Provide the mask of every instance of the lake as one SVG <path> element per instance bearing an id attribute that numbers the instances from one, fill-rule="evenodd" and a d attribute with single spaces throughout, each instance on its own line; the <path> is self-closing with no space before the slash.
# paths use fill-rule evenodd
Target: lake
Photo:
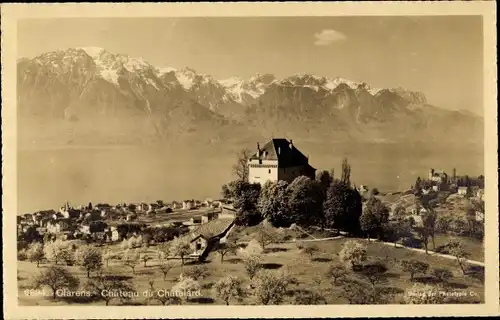
<path id="1" fill-rule="evenodd" d="M 104 202 L 113 203 L 139 201 L 155 201 L 159 199 L 166 201 L 190 199 L 218 198 L 222 184 L 232 179 L 232 166 L 235 161 L 234 151 L 242 147 L 254 148 L 253 145 L 227 147 L 223 145 L 201 148 L 186 148 L 164 146 L 146 147 L 86 147 L 26 149 L 18 151 L 18 214 L 44 209 L 57 208 L 67 200 L 76 205 L 80 204 Z M 294 141 L 297 148 L 310 157 L 310 164 L 317 169 L 329 169 L 334 167 L 338 177 L 340 173 L 342 158 L 347 157 L 352 168 L 351 180 L 358 186 L 362 184 L 386 191 L 393 191 L 407 188 L 414 183 L 417 176 L 426 177 L 429 168 L 442 169 L 450 174 L 453 168 L 457 168 L 457 174 L 468 174 L 474 177 L 484 172 L 484 158 L 482 145 L 436 147 L 438 146 L 365 143 L 361 144 Z"/>

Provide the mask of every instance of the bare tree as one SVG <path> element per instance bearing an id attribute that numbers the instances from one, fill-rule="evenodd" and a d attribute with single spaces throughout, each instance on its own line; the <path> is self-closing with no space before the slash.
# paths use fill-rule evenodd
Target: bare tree
<path id="1" fill-rule="evenodd" d="M 242 149 L 237 153 L 236 157 L 237 157 L 235 165 L 233 167 L 233 171 L 235 175 L 236 175 L 238 180 L 247 182 L 248 180 L 248 175 L 249 171 L 248 166 L 248 159 L 249 159 L 251 155 L 251 151 L 248 149 Z"/>
<path id="2" fill-rule="evenodd" d="M 135 274 L 135 268 L 139 262 L 139 260 L 140 256 L 138 251 L 136 250 L 126 250 L 122 259 L 122 260 L 124 264 L 132 269 L 133 274 Z"/>
<path id="3" fill-rule="evenodd" d="M 410 273 L 410 281 L 413 281 L 414 279 L 415 274 L 419 274 L 417 273 L 423 274 L 427 273 L 428 267 L 429 269 L 429 264 L 425 262 L 419 260 L 413 259 L 409 260 L 405 260 L 401 261 L 401 266 L 404 272 L 406 272 Z"/>
<path id="4" fill-rule="evenodd" d="M 221 260 L 221 263 L 224 262 L 224 256 L 227 254 L 235 254 L 238 247 L 236 243 L 233 241 L 228 239 L 225 243 L 220 243 L 217 247 L 217 251 L 220 256 Z"/>
<path id="5" fill-rule="evenodd" d="M 337 285 L 339 280 L 344 278 L 348 274 L 348 270 L 346 268 L 344 264 L 337 260 L 335 260 L 331 262 L 325 275 L 326 277 L 334 279 L 333 280 L 333 284 Z"/>
<path id="6" fill-rule="evenodd" d="M 257 273 L 262 267 L 260 263 L 260 257 L 256 255 L 249 255 L 243 259 L 245 270 L 250 279 L 252 280 Z"/>
<path id="7" fill-rule="evenodd" d="M 38 268 L 40 263 L 44 258 L 44 253 L 43 246 L 40 242 L 35 242 L 30 244 L 27 251 L 26 250 L 27 257 L 30 262 L 36 262 L 37 266 Z"/>
<path id="8" fill-rule="evenodd" d="M 95 271 L 101 269 L 102 265 L 102 259 L 103 259 L 101 251 L 95 247 L 90 245 L 86 245 L 77 249 L 75 255 L 75 259 L 77 264 L 86 270 L 88 279 L 91 271 Z"/>
<path id="9" fill-rule="evenodd" d="M 164 259 L 160 259 L 160 261 L 159 268 L 163 275 L 163 280 L 166 280 L 166 277 L 170 270 L 174 267 L 174 263 L 170 261 Z"/>
<path id="10" fill-rule="evenodd" d="M 48 286 L 52 291 L 52 296 L 54 300 L 57 297 L 56 292 L 60 289 L 74 289 L 78 286 L 79 282 L 78 278 L 74 276 L 68 271 L 62 267 L 56 266 L 54 265 L 47 268 L 34 277 L 33 282 L 33 288 L 39 288 L 43 286 Z"/>
<path id="11" fill-rule="evenodd" d="M 281 303 L 284 299 L 287 288 L 290 283 L 288 277 L 282 274 L 278 273 L 274 273 L 270 271 L 266 270 L 261 270 L 252 281 L 255 289 L 255 295 L 259 304 L 268 305 L 277 305 Z"/>
<path id="12" fill-rule="evenodd" d="M 209 274 L 208 268 L 206 266 L 202 265 L 200 266 L 193 266 L 186 270 L 185 275 L 187 277 L 189 277 L 195 280 L 198 280 L 207 277 Z"/>
<path id="13" fill-rule="evenodd" d="M 226 277 L 219 280 L 213 285 L 212 290 L 216 297 L 221 299 L 228 305 L 231 300 L 234 299 L 241 300 L 243 295 L 243 291 L 241 287 L 241 282 L 239 278 L 230 275 Z"/>
<path id="14" fill-rule="evenodd" d="M 116 298 L 120 299 L 122 303 L 126 301 L 131 299 L 131 295 L 123 293 L 132 293 L 134 290 L 133 285 L 129 282 L 123 279 L 123 277 L 112 275 L 99 275 L 88 280 L 84 288 L 89 292 L 90 292 L 92 296 L 100 300 L 105 301 L 105 304 L 108 305 L 110 301 Z"/>
<path id="15" fill-rule="evenodd" d="M 446 245 L 449 251 L 449 253 L 457 258 L 457 261 L 464 275 L 466 274 L 465 265 L 465 263 L 469 254 L 466 252 L 462 241 L 458 240 L 450 240 Z"/>

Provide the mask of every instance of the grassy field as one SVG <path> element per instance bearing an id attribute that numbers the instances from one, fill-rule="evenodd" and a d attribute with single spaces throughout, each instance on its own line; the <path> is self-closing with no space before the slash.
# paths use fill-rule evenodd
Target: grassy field
<path id="1" fill-rule="evenodd" d="M 271 270 L 288 270 L 299 282 L 295 285 L 290 286 L 287 295 L 289 295 L 285 303 L 289 303 L 297 293 L 314 291 L 320 293 L 326 300 L 327 304 L 344 304 L 349 302 L 343 298 L 341 287 L 332 284 L 324 275 L 332 258 L 339 252 L 347 239 L 340 239 L 319 242 L 315 242 L 321 251 L 312 260 L 301 252 L 294 243 L 286 243 L 270 245 L 262 256 L 261 264 L 263 268 Z M 370 243 L 367 250 L 368 256 L 385 260 L 389 267 L 387 282 L 383 286 L 392 288 L 396 293 L 394 297 L 394 303 L 402 302 L 404 289 L 414 284 L 409 281 L 409 274 L 402 271 L 398 263 L 404 259 L 415 259 L 428 262 L 431 268 L 446 268 L 453 272 L 454 278 L 449 282 L 450 290 L 456 290 L 476 293 L 478 296 L 458 298 L 460 303 L 468 303 L 484 301 L 484 290 L 482 269 L 476 269 L 474 273 L 464 276 L 456 261 L 435 256 L 428 256 L 422 253 L 410 251 L 404 248 L 395 248 L 377 243 Z M 202 287 L 202 297 L 190 299 L 186 304 L 224 304 L 224 302 L 216 299 L 210 289 L 214 282 L 229 275 L 237 276 L 243 281 L 242 286 L 248 294 L 239 304 L 252 304 L 256 302 L 249 287 L 250 283 L 242 262 L 237 256 L 227 256 L 222 264 L 217 254 L 211 253 L 203 265 L 207 266 L 209 274 L 206 278 L 198 280 Z M 122 265 L 120 261 L 116 260 L 110 262 L 109 266 L 105 268 L 106 273 L 130 277 L 136 290 L 139 294 L 148 289 L 150 279 L 155 279 L 154 287 L 169 290 L 175 283 L 181 272 L 180 263 L 170 271 L 165 281 L 158 267 L 158 261 L 154 260 L 148 261 L 146 268 L 141 262 L 136 268 L 134 276 L 131 269 Z M 18 261 L 18 272 L 19 304 L 24 305 L 51 305 L 82 304 L 76 299 L 65 299 L 54 301 L 50 297 L 28 296 L 24 295 L 24 289 L 30 287 L 30 280 L 32 276 L 47 265 L 43 264 L 37 269 L 36 264 L 23 261 Z M 86 273 L 78 267 L 67 267 L 70 272 L 80 278 L 81 283 L 86 282 Z M 145 298 L 140 295 L 132 300 L 130 304 L 145 304 Z M 425 282 L 433 281 L 430 276 L 416 277 L 416 281 Z M 112 300 L 110 305 L 119 304 L 119 300 Z M 154 256 L 155 249 L 150 247 L 150 253 Z M 94 302 L 91 304 L 104 305 L 104 302 Z M 187 270 L 192 265 L 188 264 L 183 267 Z"/>

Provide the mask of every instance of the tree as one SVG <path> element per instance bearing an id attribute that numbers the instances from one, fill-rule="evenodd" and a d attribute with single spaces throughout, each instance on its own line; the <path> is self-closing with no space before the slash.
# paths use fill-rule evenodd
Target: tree
<path id="1" fill-rule="evenodd" d="M 414 185 L 414 190 L 416 194 L 421 194 L 422 185 L 422 181 L 420 177 L 421 176 L 417 177 L 416 181 Z"/>
<path id="2" fill-rule="evenodd" d="M 110 266 L 109 265 L 109 260 L 115 259 L 117 255 L 116 253 L 109 249 L 108 249 L 106 250 L 105 250 L 103 255 L 103 259 L 106 263 L 106 267 Z"/>
<path id="3" fill-rule="evenodd" d="M 91 278 L 86 282 L 85 288 L 91 295 L 99 300 L 105 301 L 106 307 L 110 301 L 116 298 L 120 299 L 122 303 L 126 301 L 131 299 L 131 295 L 125 293 L 130 293 L 134 292 L 134 287 L 129 281 L 125 280 L 121 276 L 109 275 L 98 275 Z"/>
<path id="4" fill-rule="evenodd" d="M 57 291 L 61 289 L 67 289 L 71 290 L 76 288 L 79 284 L 79 280 L 64 268 L 57 266 L 53 265 L 48 267 L 35 276 L 33 280 L 33 287 L 37 289 L 43 286 L 48 286 L 52 291 L 52 296 L 55 300 L 57 296 Z"/>
<path id="5" fill-rule="evenodd" d="M 38 242 L 34 242 L 29 245 L 27 251 L 26 250 L 27 259 L 31 262 L 36 262 L 37 266 L 38 268 L 40 263 L 44 258 L 44 253 L 43 246 L 42 244 Z"/>
<path id="6" fill-rule="evenodd" d="M 324 170 L 320 172 L 319 172 L 316 177 L 316 181 L 318 182 L 321 193 L 321 201 L 323 204 L 326 199 L 327 192 L 329 188 L 333 182 L 333 172 L 331 173 L 325 170 Z"/>
<path id="7" fill-rule="evenodd" d="M 360 219 L 361 229 L 367 233 L 369 238 L 370 233 L 375 232 L 379 240 L 383 234 L 383 229 L 384 225 L 388 222 L 389 215 L 389 211 L 387 207 L 376 197 L 371 197 L 368 201 L 362 215 Z"/>
<path id="8" fill-rule="evenodd" d="M 387 277 L 387 273 L 388 269 L 384 262 L 376 261 L 371 263 L 365 264 L 362 268 L 359 273 L 371 284 L 372 288 L 373 301 L 377 301 L 377 297 L 379 293 L 376 286 L 381 283 L 385 282 Z"/>
<path id="9" fill-rule="evenodd" d="M 247 182 L 241 181 L 230 182 L 231 191 L 234 199 L 234 208 L 237 209 L 238 215 L 238 223 L 243 225 L 250 226 L 258 224 L 262 221 L 262 216 L 257 207 L 261 189 L 261 185 L 257 183 L 253 184 Z"/>
<path id="10" fill-rule="evenodd" d="M 221 263 L 225 262 L 224 261 L 224 256 L 228 254 L 235 254 L 238 247 L 238 246 L 234 240 L 228 238 L 225 243 L 219 243 L 216 250 L 218 254 L 219 254 L 221 259 Z"/>
<path id="11" fill-rule="evenodd" d="M 354 269 L 359 266 L 362 262 L 366 260 L 366 246 L 361 243 L 353 240 L 349 240 L 344 243 L 342 248 L 339 254 L 341 261 L 345 262 L 350 264 L 352 269 Z"/>
<path id="12" fill-rule="evenodd" d="M 433 208 L 427 208 L 427 212 L 423 217 L 422 219 L 423 223 L 423 228 L 426 229 L 424 233 L 423 237 L 430 237 L 432 238 L 433 248 L 434 251 L 436 247 L 435 242 L 435 235 L 437 228 L 437 215 Z M 427 244 L 428 240 L 423 239 L 426 250 L 426 254 L 427 252 Z"/>
<path id="13" fill-rule="evenodd" d="M 332 278 L 335 285 L 337 285 L 339 280 L 343 279 L 348 275 L 348 271 L 345 266 L 344 264 L 337 260 L 335 260 L 331 262 L 325 275 L 329 278 Z"/>
<path id="14" fill-rule="evenodd" d="M 299 176 L 293 180 L 287 188 L 290 222 L 298 224 L 296 225 L 307 226 L 323 223 L 323 205 L 322 200 L 323 198 L 320 184 L 306 176 Z"/>
<path id="15" fill-rule="evenodd" d="M 181 266 L 183 272 L 183 270 L 185 257 L 189 255 L 191 252 L 190 244 L 189 244 L 188 240 L 184 238 L 176 237 L 171 242 L 169 248 L 169 254 L 173 256 L 177 256 L 181 258 Z"/>
<path id="16" fill-rule="evenodd" d="M 241 300 L 243 295 L 243 291 L 241 288 L 241 282 L 239 278 L 235 276 L 230 275 L 217 281 L 213 286 L 212 289 L 213 292 L 216 297 L 222 300 L 228 305 L 230 301 L 234 299 Z"/>
<path id="17" fill-rule="evenodd" d="M 223 184 L 221 188 L 221 195 L 223 199 L 231 199 L 233 197 L 232 193 L 227 184 Z"/>
<path id="18" fill-rule="evenodd" d="M 319 293 L 320 292 L 313 290 L 315 291 L 300 291 L 294 295 L 294 297 L 293 304 L 300 305 L 312 305 L 327 304 L 327 302 L 324 296 Z"/>
<path id="19" fill-rule="evenodd" d="M 266 270 L 261 270 L 255 277 L 252 281 L 254 288 L 255 295 L 257 300 L 258 304 L 265 305 L 279 305 L 283 300 L 286 294 L 287 288 L 290 283 L 288 278 L 284 275 L 279 273 L 274 273 L 270 271 Z"/>
<path id="20" fill-rule="evenodd" d="M 344 158 L 342 162 L 342 173 L 341 182 L 346 185 L 349 186 L 351 185 L 350 177 L 351 175 L 351 167 L 349 163 L 347 158 Z"/>
<path id="21" fill-rule="evenodd" d="M 63 260 L 64 256 L 65 255 L 64 250 L 67 246 L 62 240 L 58 239 L 54 240 L 56 241 L 50 241 L 44 244 L 44 248 L 43 246 L 45 257 L 49 260 L 53 260 L 57 265 L 60 260 Z"/>
<path id="22" fill-rule="evenodd" d="M 436 223 L 436 231 L 441 233 L 445 234 L 449 231 L 452 224 L 452 222 L 453 218 L 449 215 L 440 214 L 437 218 Z"/>
<path id="23" fill-rule="evenodd" d="M 347 231 L 352 234 L 358 234 L 360 231 L 360 221 L 359 219 L 362 213 L 362 200 L 360 194 L 355 190 L 351 188 L 347 185 L 338 181 L 334 181 L 328 189 L 325 202 L 323 206 L 324 212 L 325 225 L 328 227 Z"/>
<path id="24" fill-rule="evenodd" d="M 245 270 L 251 281 L 254 278 L 257 273 L 262 267 L 260 263 L 260 257 L 256 255 L 249 255 L 243 258 L 243 260 Z"/>
<path id="25" fill-rule="evenodd" d="M 163 280 L 165 281 L 167 275 L 174 266 L 174 263 L 170 261 L 164 259 L 160 259 L 159 266 L 159 268 L 163 275 Z"/>
<path id="26" fill-rule="evenodd" d="M 439 281 L 443 283 L 445 283 L 450 279 L 453 277 L 453 273 L 449 270 L 444 268 L 434 268 L 432 271 L 432 275 Z"/>
<path id="27" fill-rule="evenodd" d="M 274 227 L 285 227 L 291 224 L 289 215 L 288 196 L 287 190 L 288 186 L 287 182 L 281 180 L 277 182 L 267 181 L 262 188 L 259 198 L 257 206 L 263 218 L 271 222 Z"/>
<path id="28" fill-rule="evenodd" d="M 129 245 L 127 240 L 125 239 L 124 238 L 120 244 L 120 249 L 125 250 L 129 248 Z"/>
<path id="29" fill-rule="evenodd" d="M 234 166 L 233 167 L 233 171 L 236 176 L 238 180 L 247 182 L 248 180 L 249 169 L 248 166 L 248 161 L 251 155 L 251 151 L 248 149 L 242 149 L 237 153 L 236 158 L 236 162 Z"/>
<path id="30" fill-rule="evenodd" d="M 129 249 L 124 252 L 124 255 L 122 259 L 124 265 L 129 267 L 132 269 L 132 273 L 135 274 L 135 268 L 139 262 L 140 255 L 138 250 L 133 250 Z"/>
<path id="31" fill-rule="evenodd" d="M 415 274 L 425 274 L 429 268 L 429 264 L 425 262 L 414 259 L 410 259 L 412 260 L 405 260 L 401 261 L 401 266 L 404 272 L 406 272 L 410 273 L 410 281 L 413 281 L 414 279 Z"/>
<path id="32" fill-rule="evenodd" d="M 201 290 L 201 287 L 199 283 L 195 280 L 189 277 L 185 277 L 181 275 L 181 277 L 179 281 L 172 289 L 172 291 L 176 296 L 183 297 L 187 300 L 189 300 L 190 293 Z"/>
<path id="33" fill-rule="evenodd" d="M 195 266 L 188 268 L 186 272 L 185 271 L 185 276 L 191 278 L 195 280 L 198 280 L 207 277 L 209 274 L 208 268 L 206 266 L 202 265 L 200 266 Z"/>
<path id="34" fill-rule="evenodd" d="M 342 281 L 342 296 L 349 301 L 350 304 L 371 304 L 375 303 L 373 300 L 373 295 L 369 293 L 373 290 L 368 283 L 359 279 L 353 278 L 349 278 Z"/>
<path id="35" fill-rule="evenodd" d="M 407 304 L 442 304 L 444 301 L 443 297 L 440 293 L 438 287 L 434 286 L 421 284 L 416 282 L 412 287 L 406 289 L 404 296 L 404 302 Z"/>
<path id="36" fill-rule="evenodd" d="M 403 219 L 405 220 L 396 220 L 392 225 L 394 233 L 393 232 L 394 238 L 394 240 L 395 248 L 398 240 L 402 240 L 403 245 L 404 244 L 404 240 L 412 236 L 411 230 L 412 232 L 411 222 L 407 219 Z"/>
<path id="37" fill-rule="evenodd" d="M 182 302 L 180 298 L 176 296 L 172 296 L 164 290 L 155 288 L 154 285 L 154 279 L 153 279 L 151 280 L 150 281 L 150 288 L 148 289 L 146 301 L 147 304 L 152 301 L 158 301 L 163 305 L 177 305 L 182 304 Z"/>
<path id="38" fill-rule="evenodd" d="M 88 279 L 90 276 L 90 272 L 93 271 L 100 270 L 102 266 L 102 262 L 103 258 L 101 251 L 95 247 L 90 245 L 86 245 L 79 247 L 76 251 L 75 256 L 77 265 L 81 266 L 82 268 L 86 270 Z"/>
<path id="39" fill-rule="evenodd" d="M 318 252 L 320 251 L 318 247 L 319 246 L 317 246 L 313 244 L 308 244 L 310 245 L 306 245 L 303 249 L 303 253 L 309 256 L 311 260 L 313 260 L 313 256 Z"/>
<path id="40" fill-rule="evenodd" d="M 446 244 L 446 246 L 448 249 L 449 254 L 450 254 L 456 257 L 458 263 L 464 275 L 466 274 L 465 265 L 465 263 L 469 254 L 466 252 L 462 241 L 453 239 Z"/>
<path id="41" fill-rule="evenodd" d="M 271 227 L 265 226 L 260 226 L 257 232 L 257 240 L 264 250 L 267 245 L 278 242 L 278 236 L 275 230 Z"/>

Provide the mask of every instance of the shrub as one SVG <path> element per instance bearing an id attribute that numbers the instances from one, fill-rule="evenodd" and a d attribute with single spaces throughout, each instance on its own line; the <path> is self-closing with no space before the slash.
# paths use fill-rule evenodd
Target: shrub
<path id="1" fill-rule="evenodd" d="M 366 260 L 366 246 L 358 241 L 350 240 L 345 242 L 343 246 L 341 251 L 339 252 L 339 256 L 342 261 L 351 265 L 352 269 L 354 269 L 359 266 L 362 262 Z"/>
<path id="2" fill-rule="evenodd" d="M 442 268 L 434 268 L 432 272 L 432 274 L 438 281 L 442 282 L 446 282 L 452 278 L 453 277 L 453 273 L 450 270 Z"/>
<path id="3" fill-rule="evenodd" d="M 424 274 L 426 273 L 429 267 L 429 264 L 425 262 L 414 259 L 410 259 L 412 260 L 403 260 L 401 263 L 402 268 L 404 272 L 406 272 L 410 273 L 410 281 L 414 281 L 414 275 L 419 273 Z"/>

